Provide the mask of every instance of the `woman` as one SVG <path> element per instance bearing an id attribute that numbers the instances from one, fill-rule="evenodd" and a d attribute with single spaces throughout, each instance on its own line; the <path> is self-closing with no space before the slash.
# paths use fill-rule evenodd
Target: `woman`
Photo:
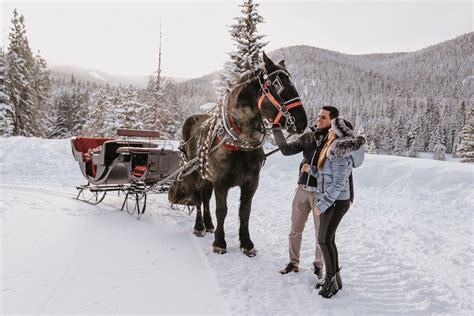
<path id="1" fill-rule="evenodd" d="M 312 176 L 317 177 L 317 187 L 316 196 L 318 200 L 313 210 L 316 215 L 320 215 L 320 224 L 318 238 L 318 242 L 322 250 L 326 269 L 326 275 L 323 283 L 317 283 L 316 288 L 322 287 L 318 294 L 326 298 L 329 298 L 336 294 L 342 285 L 339 274 L 339 269 L 338 254 L 335 239 L 336 230 L 343 217 L 351 206 L 349 177 L 355 164 L 359 165 L 363 159 L 365 139 L 361 136 L 354 137 L 352 124 L 341 117 L 338 117 L 332 120 L 328 140 L 321 152 L 318 162 L 317 167 L 304 164 L 301 171 L 310 172 Z M 339 286 L 338 281 L 336 275 L 339 276 Z"/>

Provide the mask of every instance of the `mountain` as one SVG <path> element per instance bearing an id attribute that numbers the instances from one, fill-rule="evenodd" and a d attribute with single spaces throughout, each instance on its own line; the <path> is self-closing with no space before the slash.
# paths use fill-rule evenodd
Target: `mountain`
<path id="1" fill-rule="evenodd" d="M 342 115 L 356 124 L 357 128 L 365 133 L 378 152 L 406 155 L 416 155 L 415 152 L 426 151 L 432 152 L 436 146 L 443 148 L 449 153 L 454 152 L 459 141 L 459 135 L 467 116 L 467 109 L 473 104 L 474 78 L 471 65 L 474 49 L 474 33 L 471 32 L 450 40 L 413 52 L 403 52 L 379 54 L 351 55 L 304 45 L 281 48 L 269 53 L 274 62 L 285 60 L 285 64 L 302 99 L 310 121 L 314 121 L 321 106 L 330 105 L 338 107 Z M 207 76 L 178 83 L 180 106 L 185 106 L 187 113 L 199 112 L 199 106 L 205 103 L 217 101 L 212 82 L 218 77 L 219 72 Z"/>
<path id="2" fill-rule="evenodd" d="M 96 85 L 104 85 L 108 84 L 114 86 L 127 86 L 131 85 L 140 88 L 146 88 L 149 80 L 149 76 L 143 75 L 112 75 L 102 71 L 98 70 L 85 68 L 77 66 L 61 65 L 50 65 L 49 69 L 53 78 L 60 79 L 69 80 L 73 74 L 77 80 L 98 84 Z M 188 80 L 183 78 L 172 78 L 177 82 Z"/>
<path id="3" fill-rule="evenodd" d="M 424 97 L 428 96 L 446 98 L 450 97 L 465 99 L 472 99 L 473 93 L 474 78 L 470 64 L 473 58 L 474 44 L 473 33 L 469 33 L 450 40 L 411 53 L 368 54 L 364 55 L 351 55 L 304 45 L 281 48 L 268 54 L 275 61 L 285 60 L 288 69 L 292 75 L 295 85 L 301 93 L 303 98 L 310 107 L 318 107 L 323 104 L 343 105 L 356 99 L 364 99 L 377 96 L 391 97 L 404 96 Z M 179 85 L 194 86 L 193 94 L 201 96 L 195 101 L 187 100 L 197 106 L 203 102 L 215 101 L 215 96 L 209 91 L 213 89 L 211 81 L 217 78 L 215 74 L 180 83 Z M 202 100 L 204 95 L 209 100 Z"/>

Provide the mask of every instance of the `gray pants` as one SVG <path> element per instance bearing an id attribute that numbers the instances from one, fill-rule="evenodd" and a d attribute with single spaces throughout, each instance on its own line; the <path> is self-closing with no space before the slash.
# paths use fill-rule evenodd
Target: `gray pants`
<path id="1" fill-rule="evenodd" d="M 298 185 L 295 194 L 292 205 L 291 226 L 291 230 L 289 236 L 289 250 L 290 262 L 298 267 L 300 260 L 300 253 L 302 238 L 302 234 L 309 214 L 312 213 L 315 232 L 315 257 L 314 261 L 319 269 L 324 266 L 324 261 L 321 249 L 317 242 L 320 220 L 319 216 L 315 215 L 312 211 L 316 197 L 315 196 L 315 192 L 306 191 L 303 189 L 304 185 Z"/>

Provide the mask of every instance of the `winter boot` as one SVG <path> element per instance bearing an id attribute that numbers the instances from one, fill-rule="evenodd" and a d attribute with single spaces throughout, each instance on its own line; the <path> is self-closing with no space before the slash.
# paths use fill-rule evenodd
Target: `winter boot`
<path id="1" fill-rule="evenodd" d="M 340 272 L 341 267 L 339 267 L 336 272 L 336 280 L 338 285 L 338 289 L 341 290 L 342 288 L 342 281 L 341 277 Z"/>
<path id="2" fill-rule="evenodd" d="M 323 296 L 325 298 L 330 298 L 335 295 L 338 291 L 338 286 L 335 275 L 331 276 L 326 274 L 326 276 L 321 288 L 319 292 L 319 295 Z"/>
<path id="3" fill-rule="evenodd" d="M 320 287 L 324 284 L 325 280 L 326 279 L 322 278 L 316 283 L 315 289 L 317 289 L 322 288 Z"/>
<path id="4" fill-rule="evenodd" d="M 318 268 L 316 265 L 316 262 L 313 262 L 313 271 L 316 276 L 320 281 L 323 277 L 322 268 Z"/>
<path id="5" fill-rule="evenodd" d="M 280 273 L 283 274 L 287 274 L 291 272 L 295 272 L 295 273 L 299 271 L 299 267 L 290 262 L 284 269 L 280 270 Z"/>

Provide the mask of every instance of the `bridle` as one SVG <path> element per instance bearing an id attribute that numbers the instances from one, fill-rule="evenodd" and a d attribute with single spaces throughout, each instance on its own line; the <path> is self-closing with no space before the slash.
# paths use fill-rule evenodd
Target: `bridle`
<path id="1" fill-rule="evenodd" d="M 232 91 L 241 85 L 250 83 L 255 80 L 258 80 L 261 90 L 261 94 L 258 100 L 258 106 L 260 111 L 262 111 L 262 103 L 266 97 L 278 111 L 278 113 L 272 122 L 265 118 L 263 119 L 269 122 L 269 124 L 280 124 L 281 116 L 285 117 L 285 128 L 287 129 L 297 130 L 295 123 L 296 121 L 289 111 L 291 109 L 302 105 L 302 102 L 299 96 L 285 101 L 281 96 L 281 92 L 285 89 L 278 74 L 282 74 L 287 76 L 292 85 L 290 73 L 283 69 L 279 69 L 268 74 L 262 68 L 257 75 L 233 87 Z M 240 131 L 234 117 L 227 111 L 227 96 L 232 92 L 229 92 L 225 97 L 221 111 L 222 129 L 220 133 L 224 132 L 232 139 L 236 146 L 249 149 L 260 147 L 263 142 L 266 135 L 266 131 L 264 127 L 262 127 L 262 137 L 258 146 L 251 146 L 245 141 L 239 138 Z M 237 144 L 239 143 L 243 144 L 240 146 Z"/>
<path id="2" fill-rule="evenodd" d="M 286 129 L 292 128 L 296 132 L 295 118 L 291 114 L 289 110 L 295 107 L 302 106 L 302 102 L 299 96 L 286 101 L 281 97 L 281 93 L 285 88 L 282 84 L 279 75 L 280 73 L 288 77 L 291 85 L 292 83 L 290 74 L 285 69 L 280 69 L 267 74 L 263 73 L 263 85 L 259 75 L 258 78 L 262 93 L 259 99 L 258 104 L 260 111 L 264 99 L 267 98 L 279 112 L 272 123 L 275 124 L 279 124 L 281 117 L 285 116 L 285 125 Z"/>
<path id="3" fill-rule="evenodd" d="M 284 116 L 286 120 L 285 125 L 286 129 L 293 128 L 296 132 L 295 119 L 289 112 L 290 109 L 298 106 L 302 106 L 302 102 L 299 96 L 289 100 L 285 100 L 281 97 L 281 93 L 285 88 L 282 84 L 278 75 L 281 73 L 287 76 L 292 85 L 290 74 L 285 70 L 279 69 L 267 75 L 263 69 L 258 72 L 256 76 L 248 79 L 234 86 L 232 90 L 226 94 L 220 107 L 216 107 L 212 114 L 191 137 L 185 142 L 181 142 L 179 148 L 182 152 L 182 159 L 187 171 L 179 175 L 178 180 L 193 172 L 199 168 L 202 179 L 212 178 L 212 172 L 209 168 L 208 163 L 209 154 L 215 151 L 222 146 L 227 150 L 236 151 L 251 151 L 261 147 L 265 139 L 267 133 L 267 129 L 264 125 L 259 128 L 261 136 L 258 144 L 254 144 L 238 136 L 243 133 L 237 124 L 236 120 L 227 109 L 228 104 L 227 99 L 230 94 L 238 87 L 244 84 L 248 84 L 257 79 L 261 88 L 261 94 L 258 101 L 258 106 L 261 113 L 262 109 L 263 99 L 268 98 L 279 112 L 270 124 L 279 124 L 281 117 Z M 183 147 L 190 142 L 190 141 L 199 134 L 197 145 L 198 149 L 197 156 L 188 161 Z M 264 118 L 265 122 L 270 120 Z"/>

